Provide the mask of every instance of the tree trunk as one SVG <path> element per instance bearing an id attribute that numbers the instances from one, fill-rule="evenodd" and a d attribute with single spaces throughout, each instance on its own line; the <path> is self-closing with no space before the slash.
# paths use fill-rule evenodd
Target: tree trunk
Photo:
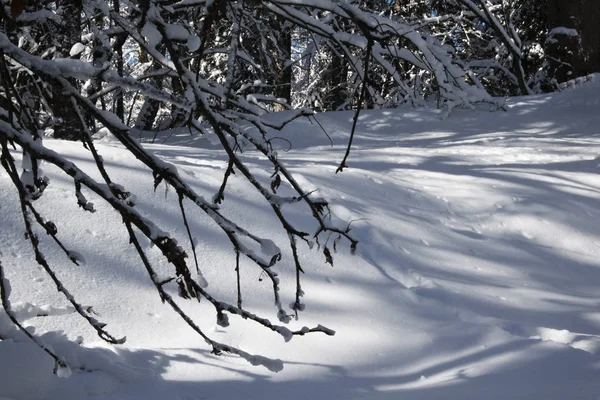
<path id="1" fill-rule="evenodd" d="M 123 52 L 123 46 L 127 38 L 127 34 L 121 34 L 115 39 L 114 44 L 114 50 L 116 54 L 117 73 L 118 73 L 120 77 L 124 75 Z M 124 103 L 123 92 L 122 88 L 117 88 L 114 93 L 114 112 L 121 121 L 124 121 Z M 120 0 L 113 0 L 113 9 L 117 14 L 120 13 Z"/>
<path id="2" fill-rule="evenodd" d="M 348 67 L 347 62 L 343 56 L 339 53 L 337 54 L 333 51 L 331 51 L 331 60 L 324 74 L 323 80 L 327 83 L 329 88 L 327 92 L 324 96 L 324 109 L 328 111 L 330 110 L 335 111 L 344 105 L 348 99 L 347 87 L 348 81 Z"/>
<path id="3" fill-rule="evenodd" d="M 280 53 L 278 59 L 277 72 L 276 91 L 275 93 L 276 97 L 285 99 L 289 105 L 291 102 L 292 70 L 291 62 L 292 42 L 291 31 L 283 19 L 277 18 L 277 25 L 280 35 L 277 39 Z"/>
<path id="4" fill-rule="evenodd" d="M 82 0 L 58 0 L 56 3 L 57 9 L 61 10 L 61 17 L 64 21 L 57 30 L 55 43 L 57 43 L 56 58 L 69 58 L 71 49 L 74 44 L 80 41 L 81 33 L 81 22 Z M 83 128 L 78 115 L 74 109 L 70 96 L 66 94 L 62 85 L 56 82 L 53 86 L 52 90 L 53 96 L 53 111 L 55 115 L 54 127 L 54 137 L 58 139 L 77 140 L 80 136 L 79 130 Z M 76 85 L 75 80 L 70 80 L 71 84 Z"/>
<path id="5" fill-rule="evenodd" d="M 152 129 L 161 104 L 157 100 L 147 97 L 144 102 L 135 122 L 135 128 L 148 131 Z M 140 63 L 146 63 L 150 60 L 146 51 L 140 47 L 139 59 Z M 155 78 L 151 79 L 157 88 L 162 88 L 160 79 Z M 147 72 L 156 70 L 158 67 L 158 63 L 153 63 Z"/>
<path id="6" fill-rule="evenodd" d="M 597 25 L 600 20 L 600 7 L 597 0 L 548 0 L 548 27 L 549 31 L 557 27 L 563 27 L 576 30 L 579 35 L 579 39 L 564 33 L 556 34 L 547 44 L 546 51 L 549 57 L 551 76 L 561 82 L 591 73 L 600 71 L 600 30 Z"/>

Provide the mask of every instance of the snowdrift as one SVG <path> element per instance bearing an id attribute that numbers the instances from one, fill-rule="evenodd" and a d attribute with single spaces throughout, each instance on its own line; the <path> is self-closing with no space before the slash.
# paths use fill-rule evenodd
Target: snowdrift
<path id="1" fill-rule="evenodd" d="M 99 201 L 95 215 L 78 209 L 72 183 L 51 167 L 44 167 L 52 182 L 39 202 L 45 217 L 56 223 L 64 243 L 80 254 L 85 263 L 76 267 L 41 233 L 42 247 L 51 264 L 81 303 L 92 307 L 113 334 L 129 338 L 123 347 L 102 344 L 91 328 L 75 316 L 36 263 L 24 233 L 15 192 L 7 176 L 0 172 L 0 255 L 12 288 L 11 297 L 20 320 L 70 363 L 70 378 L 54 376 L 52 359 L 16 331 L 4 313 L 0 315 L 0 336 L 17 338 L 0 341 L 0 397 L 15 399 L 273 399 L 596 399 L 600 390 L 600 145 L 600 84 L 597 79 L 578 88 L 550 95 L 509 99 L 506 112 L 454 110 L 446 119 L 437 109 L 363 111 L 347 171 L 334 174 L 344 152 L 353 113 L 345 112 L 318 114 L 317 121 L 301 120 L 274 134 L 281 137 L 280 155 L 299 181 L 332 203 L 332 223 L 351 224 L 353 234 L 360 241 L 356 255 L 340 244 L 332 268 L 319 250 L 301 247 L 306 276 L 304 285 L 306 309 L 290 327 L 325 325 L 337 331 L 333 338 L 316 333 L 285 342 L 280 336 L 232 316 L 229 328 L 219 327 L 208 304 L 179 300 L 182 307 L 218 339 L 247 351 L 283 361 L 284 370 L 276 374 L 232 356 L 214 356 L 185 324 L 161 302 L 128 240 L 119 216 Z M 96 143 L 108 167 L 119 183 L 135 194 L 139 210 L 186 243 L 175 194 L 160 186 L 154 191 L 152 177 L 108 134 Z M 178 167 L 181 176 L 200 193 L 211 199 L 220 185 L 227 162 L 207 138 L 175 133 L 164 141 L 144 144 L 162 158 Z M 229 244 L 206 217 L 196 212 L 189 216 L 205 278 L 223 297 L 235 299 L 234 256 Z M 224 206 L 236 222 L 286 248 L 267 206 L 244 182 L 233 175 Z M 251 310 L 276 320 L 270 290 L 257 268 L 241 263 L 245 300 Z M 93 174 L 92 160 L 81 144 L 48 140 L 48 145 Z M 281 277 L 284 305 L 293 301 L 293 264 L 289 253 L 276 268 Z M 260 178 L 268 179 L 264 158 L 248 151 L 244 156 Z M 287 210 L 300 227 L 305 223 L 299 210 Z M 285 114 L 272 114 L 274 121 Z"/>

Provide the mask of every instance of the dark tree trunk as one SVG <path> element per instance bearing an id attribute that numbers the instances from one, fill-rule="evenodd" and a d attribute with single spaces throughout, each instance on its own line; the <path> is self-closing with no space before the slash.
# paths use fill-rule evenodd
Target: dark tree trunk
<path id="1" fill-rule="evenodd" d="M 144 102 L 135 122 L 135 128 L 148 131 L 152 129 L 153 126 L 160 107 L 160 103 L 157 100 L 147 97 Z M 140 48 L 140 56 L 139 61 L 142 63 L 147 63 L 149 59 L 147 52 Z M 152 80 L 156 87 L 160 88 L 162 87 L 160 79 L 155 79 Z M 158 69 L 158 65 L 154 62 L 148 71 L 152 71 Z"/>
<path id="2" fill-rule="evenodd" d="M 280 35 L 278 38 L 278 46 L 281 53 L 278 58 L 276 90 L 275 94 L 277 98 L 282 98 L 286 100 L 289 105 L 291 102 L 292 70 L 291 62 L 292 42 L 292 37 L 290 29 L 286 25 L 284 20 L 278 18 L 277 22 L 279 29 Z"/>
<path id="3" fill-rule="evenodd" d="M 55 42 L 57 47 L 56 58 L 70 58 L 69 52 L 74 44 L 80 41 L 81 31 L 81 22 L 82 0 L 58 0 L 56 3 L 57 7 L 61 12 L 63 23 L 58 27 Z M 52 88 L 53 98 L 53 104 L 52 106 L 55 117 L 53 126 L 54 130 L 54 137 L 58 139 L 76 140 L 80 137 L 81 121 L 73 106 L 70 96 L 66 94 L 63 87 L 59 83 L 55 83 Z M 71 83 L 76 86 L 76 82 L 72 79 Z"/>
<path id="4" fill-rule="evenodd" d="M 579 39 L 565 34 L 557 34 L 547 45 L 546 51 L 549 57 L 550 70 L 551 76 L 561 82 L 580 76 L 595 72 L 600 72 L 600 30 L 598 26 L 600 19 L 600 5 L 597 0 L 548 0 L 548 27 L 549 31 L 557 27 L 575 29 L 579 35 Z"/>
<path id="5" fill-rule="evenodd" d="M 324 95 L 324 110 L 336 110 L 343 106 L 348 99 L 347 87 L 348 81 L 348 67 L 347 62 L 343 56 L 332 51 L 331 61 L 326 70 L 323 79 L 331 89 Z"/>

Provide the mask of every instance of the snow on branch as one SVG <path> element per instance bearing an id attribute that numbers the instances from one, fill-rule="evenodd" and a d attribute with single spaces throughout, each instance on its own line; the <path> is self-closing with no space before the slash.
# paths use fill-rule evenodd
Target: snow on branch
<path id="1" fill-rule="evenodd" d="M 425 28 L 434 23 L 431 18 L 409 21 L 357 6 L 357 2 L 321 0 L 204 1 L 200 0 L 124 2 L 90 0 L 57 10 L 33 3 L 16 20 L 0 8 L 0 16 L 6 23 L 0 30 L 0 135 L 2 165 L 17 190 L 26 231 L 38 262 L 79 315 L 105 340 L 115 344 L 124 341 L 110 335 L 88 309 L 80 305 L 46 260 L 35 230 L 43 230 L 73 263 L 83 262 L 83 256 L 63 244 L 55 225 L 37 210 L 36 203 L 50 183 L 39 166 L 43 162 L 52 164 L 72 180 L 75 188 L 74 201 L 86 212 L 94 212 L 97 206 L 86 199 L 83 190 L 90 190 L 119 214 L 147 275 L 161 297 L 216 353 L 229 352 L 274 371 L 281 370 L 282 362 L 250 354 L 209 338 L 168 292 L 174 288 L 182 298 L 205 299 L 213 305 L 218 324 L 228 325 L 228 315 L 236 315 L 280 334 L 284 339 L 317 332 L 333 335 L 333 331 L 320 325 L 293 330 L 275 323 L 244 308 L 240 272 L 240 257 L 246 257 L 270 282 L 277 319 L 287 324 L 303 310 L 301 277 L 304 272 L 297 243 L 326 242 L 322 249 L 325 262 L 334 263 L 327 241 L 334 236 L 334 249 L 342 239 L 354 251 L 358 243 L 347 228 L 336 227 L 330 220 L 329 203 L 303 187 L 274 150 L 275 132 L 298 118 L 310 117 L 316 109 L 354 108 L 353 138 L 361 109 L 397 105 L 402 103 L 421 104 L 435 96 L 441 108 L 470 107 L 479 102 L 496 104 L 478 79 L 450 49 Z M 114 137 L 153 177 L 155 189 L 161 182 L 175 191 L 197 273 L 192 274 L 185 247 L 150 218 L 143 216 L 127 188 L 118 184 L 108 172 L 92 138 L 98 131 Z M 138 138 L 148 134 L 156 135 L 182 131 L 211 137 L 227 164 L 220 188 L 212 199 L 206 199 L 179 175 L 178 170 L 146 148 Z M 294 300 L 288 308 L 283 304 L 277 267 L 285 254 L 271 239 L 257 236 L 250 227 L 238 225 L 219 207 L 226 199 L 232 173 L 246 181 L 270 209 L 285 237 L 295 270 Z M 200 209 L 231 243 L 236 257 L 237 303 L 232 305 L 213 295 L 194 249 L 190 208 Z M 54 137 L 80 141 L 90 152 L 101 178 L 96 180 L 62 155 L 46 147 L 42 138 L 52 128 Z M 171 276 L 160 279 L 139 241 L 143 236 L 161 250 L 163 261 L 172 267 Z M 268 181 L 254 172 L 241 155 L 241 150 L 259 152 L 266 160 L 270 176 Z M 297 227 L 283 205 L 303 210 L 314 225 L 313 231 Z M 291 109 L 279 125 L 268 120 L 266 112 Z M 2 280 L 3 308 L 11 317 L 8 284 Z M 11 153 L 14 149 L 24 152 L 23 171 L 18 171 Z M 466 0 L 482 18 L 497 27 L 500 23 L 477 8 L 471 0 Z M 344 169 L 351 154 L 352 140 L 338 170 Z M 64 362 L 54 353 L 47 351 L 62 369 Z M 503 32 L 512 45 L 516 43 L 510 32 Z M 284 196 L 280 190 L 284 185 L 291 195 Z"/>

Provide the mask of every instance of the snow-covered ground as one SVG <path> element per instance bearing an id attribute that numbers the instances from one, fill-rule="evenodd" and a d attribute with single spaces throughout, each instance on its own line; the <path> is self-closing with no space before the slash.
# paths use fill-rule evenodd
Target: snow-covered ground
<path id="1" fill-rule="evenodd" d="M 86 264 L 75 267 L 44 237 L 42 248 L 64 282 L 84 305 L 92 305 L 111 333 L 129 338 L 124 346 L 103 345 L 84 321 L 70 314 L 24 320 L 44 339 L 77 368 L 69 379 L 52 375 L 53 361 L 29 342 L 0 341 L 0 399 L 192 399 L 599 399 L 600 386 L 600 157 L 600 82 L 596 81 L 558 94 L 508 100 L 506 112 L 453 111 L 445 120 L 437 110 L 387 110 L 362 112 L 348 170 L 334 174 L 344 152 L 353 113 L 347 112 L 319 114 L 318 119 L 333 141 L 333 147 L 319 126 L 307 120 L 298 121 L 279 134 L 293 143 L 291 151 L 282 139 L 280 155 L 300 182 L 331 202 L 335 220 L 352 222 L 352 232 L 360 242 L 355 255 L 341 242 L 332 268 L 319 251 L 303 247 L 305 307 L 294 327 L 322 324 L 337 331 L 333 338 L 316 332 L 285 343 L 279 335 L 232 317 L 230 328 L 218 328 L 209 305 L 179 301 L 215 339 L 284 362 L 284 370 L 278 373 L 251 366 L 238 356 L 213 356 L 202 340 L 161 302 L 128 240 L 124 226 L 110 208 L 88 193 L 98 211 L 92 215 L 77 208 L 72 181 L 46 165 L 52 183 L 38 203 L 46 218 L 55 221 L 66 244 L 86 257 Z M 0 172 L 0 256 L 12 285 L 12 299 L 23 318 L 37 311 L 19 301 L 60 308 L 66 304 L 34 261 L 24 234 L 15 193 L 6 174 Z M 161 186 L 154 193 L 151 175 L 118 144 L 106 137 L 97 144 L 116 181 L 136 194 L 139 209 L 186 243 L 175 194 Z M 206 139 L 174 135 L 164 144 L 146 145 L 180 170 L 181 177 L 209 199 L 219 187 L 227 162 Z M 234 254 L 225 238 L 201 213 L 189 210 L 203 271 L 213 290 L 227 298 L 235 296 Z M 235 221 L 264 237 L 280 237 L 269 208 L 239 177 L 233 176 L 223 207 Z M 251 310 L 276 320 L 269 285 L 251 263 L 242 264 L 245 303 Z M 90 158 L 80 144 L 47 140 L 47 145 L 92 170 Z M 277 269 L 283 280 L 284 305 L 293 299 L 293 268 L 288 253 Z M 268 178 L 265 159 L 249 151 L 243 157 L 261 177 Z M 304 222 L 301 210 L 285 209 L 299 225 Z M 65 336 L 83 341 L 83 347 L 63 340 Z M 0 314 L 0 328 L 7 329 L 6 316 Z"/>

